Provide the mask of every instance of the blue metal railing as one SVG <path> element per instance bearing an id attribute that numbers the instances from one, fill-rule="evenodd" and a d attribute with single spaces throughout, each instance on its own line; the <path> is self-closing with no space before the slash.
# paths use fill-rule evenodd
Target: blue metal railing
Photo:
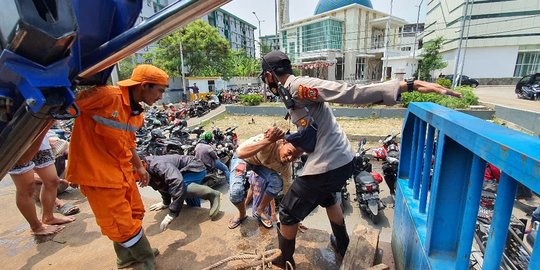
<path id="1" fill-rule="evenodd" d="M 483 262 L 483 269 L 499 269 L 507 237 L 518 182 L 524 185 L 535 192 L 540 194 L 540 139 L 431 103 L 411 103 L 409 107 L 403 126 L 400 163 L 397 187 L 392 246 L 397 269 L 468 269 L 476 222 L 484 178 L 484 171 L 488 162 L 499 168 L 502 172 Z M 527 269 L 540 269 L 540 252 L 534 252 L 539 245 L 537 240 Z"/>

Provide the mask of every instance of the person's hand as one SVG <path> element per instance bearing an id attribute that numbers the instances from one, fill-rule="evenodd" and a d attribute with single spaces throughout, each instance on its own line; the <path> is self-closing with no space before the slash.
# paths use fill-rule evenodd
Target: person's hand
<path id="1" fill-rule="evenodd" d="M 174 218 L 172 215 L 168 214 L 167 213 L 167 217 L 166 215 L 165 217 L 162 221 L 160 225 L 160 227 L 161 231 L 165 231 L 170 223 L 171 223 Z"/>
<path id="2" fill-rule="evenodd" d="M 149 210 L 152 211 L 157 211 L 168 208 L 168 205 L 163 204 L 165 203 L 160 202 L 155 204 L 154 204 L 149 207 Z"/>
<path id="3" fill-rule="evenodd" d="M 415 80 L 414 83 L 414 89 L 419 92 L 424 93 L 437 93 L 443 95 L 447 95 L 456 97 L 460 98 L 461 97 L 461 93 L 452 90 L 438 84 L 419 80 Z M 404 86 L 406 90 L 407 87 L 406 82 Z M 404 89 L 402 84 L 402 89 Z"/>
<path id="4" fill-rule="evenodd" d="M 284 131 L 276 127 L 272 127 L 265 130 L 264 134 L 264 138 L 270 142 L 275 142 L 280 139 L 284 137 L 285 133 Z"/>
<path id="5" fill-rule="evenodd" d="M 138 168 L 137 167 L 136 171 L 139 176 L 139 186 L 141 187 L 145 187 L 148 185 L 149 181 L 149 175 L 144 166 L 142 166 Z"/>

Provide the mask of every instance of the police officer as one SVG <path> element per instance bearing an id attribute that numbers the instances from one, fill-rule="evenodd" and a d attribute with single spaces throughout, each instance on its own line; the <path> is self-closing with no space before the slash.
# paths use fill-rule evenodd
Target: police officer
<path id="1" fill-rule="evenodd" d="M 345 182 L 352 174 L 354 152 L 345 134 L 338 124 L 335 117 L 326 102 L 346 104 L 377 103 L 381 102 L 387 105 L 397 104 L 401 93 L 407 91 L 432 92 L 460 97 L 459 93 L 452 91 L 437 84 L 410 79 L 405 82 L 396 80 L 370 85 L 357 85 L 324 80 L 308 77 L 295 77 L 292 73 L 291 63 L 287 55 L 280 51 L 273 51 L 263 56 L 261 77 L 273 93 L 282 97 L 288 110 L 291 120 L 298 128 L 298 140 L 308 144 L 304 149 L 309 154 L 301 176 L 294 180 L 289 191 L 282 200 L 279 215 L 281 224 L 278 228 L 278 242 L 283 255 L 273 262 L 276 266 L 284 267 L 287 261 L 294 265 L 295 240 L 299 222 L 319 205 L 325 208 L 332 227 L 331 245 L 339 255 L 344 256 L 349 242 L 349 238 L 346 230 L 343 213 L 335 194 L 340 191 Z"/>

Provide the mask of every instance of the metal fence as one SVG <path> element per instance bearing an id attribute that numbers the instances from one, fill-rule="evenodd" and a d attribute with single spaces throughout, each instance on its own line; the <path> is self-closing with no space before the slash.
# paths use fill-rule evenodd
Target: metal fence
<path id="1" fill-rule="evenodd" d="M 402 146 L 397 188 L 392 241 L 392 246 L 397 269 L 469 269 L 471 251 L 487 161 L 502 170 L 495 206 L 483 259 L 483 269 L 499 269 L 506 241 L 518 183 L 522 184 L 537 193 L 540 193 L 540 139 L 431 103 L 412 103 L 409 107 L 404 122 L 402 137 Z M 540 244 L 536 241 L 529 259 L 528 269 L 540 269 L 540 256 L 537 248 Z"/>

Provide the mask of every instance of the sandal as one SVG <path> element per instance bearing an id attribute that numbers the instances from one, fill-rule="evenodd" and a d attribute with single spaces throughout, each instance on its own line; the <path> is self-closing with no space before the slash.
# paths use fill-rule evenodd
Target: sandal
<path id="1" fill-rule="evenodd" d="M 258 219 L 261 224 L 262 225 L 266 228 L 272 228 L 273 226 L 273 224 L 272 220 L 264 217 L 262 216 L 265 214 L 259 215 L 257 213 L 253 213 L 254 217 Z"/>
<path id="2" fill-rule="evenodd" d="M 238 219 L 234 217 L 229 220 L 228 228 L 230 229 L 234 229 L 238 227 L 243 221 L 247 219 L 247 215 L 243 217 L 239 219 Z"/>
<path id="3" fill-rule="evenodd" d="M 65 203 L 60 207 L 56 207 L 56 210 L 60 213 L 65 216 L 73 215 L 79 213 L 80 211 L 80 209 L 76 206 L 69 203 Z"/>

